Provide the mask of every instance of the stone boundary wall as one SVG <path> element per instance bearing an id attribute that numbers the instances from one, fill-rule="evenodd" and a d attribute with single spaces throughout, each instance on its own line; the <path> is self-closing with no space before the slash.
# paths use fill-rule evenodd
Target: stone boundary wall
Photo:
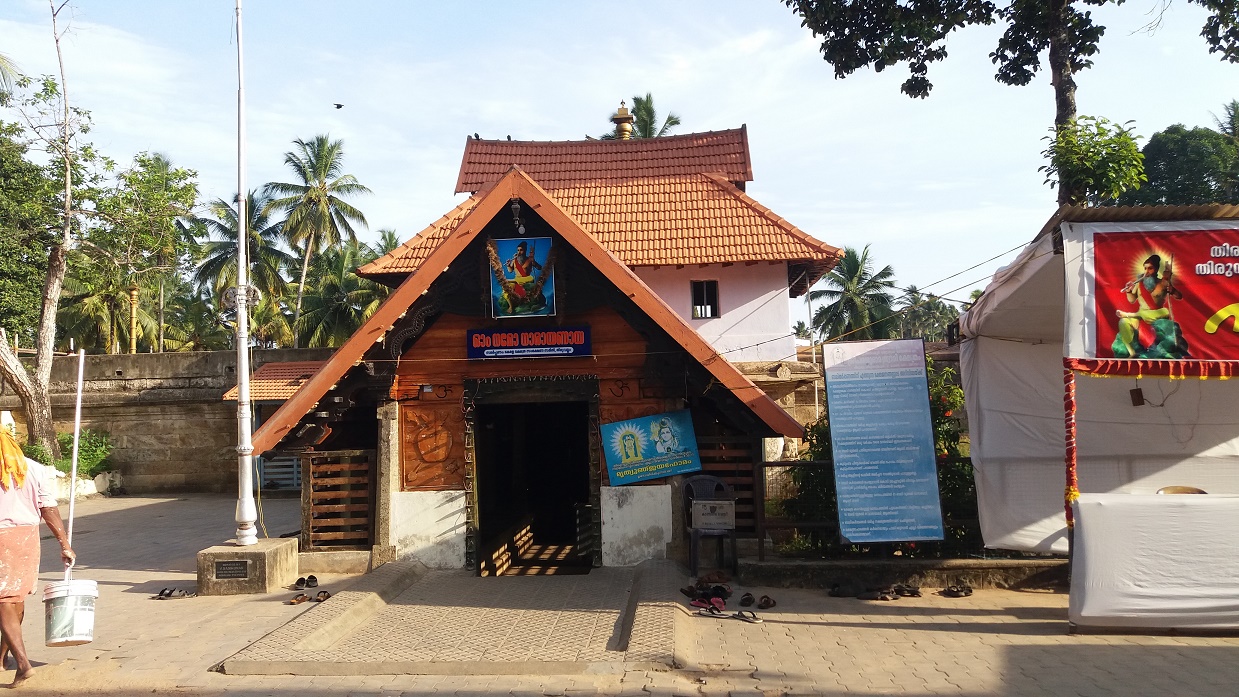
<path id="1" fill-rule="evenodd" d="M 109 432 L 113 446 L 111 460 L 122 476 L 125 489 L 132 494 L 179 492 L 231 492 L 236 490 L 236 402 L 224 402 L 222 396 L 236 384 L 236 355 L 235 351 L 118 355 L 87 355 L 83 399 L 83 427 Z M 53 416 L 59 431 L 72 431 L 78 362 L 76 355 L 55 358 L 51 383 Z M 251 360 L 253 370 L 268 362 L 326 360 L 333 353 L 330 349 L 254 350 Z M 12 411 L 20 434 L 26 431 L 21 406 L 12 389 L 0 381 L 0 411 Z"/>

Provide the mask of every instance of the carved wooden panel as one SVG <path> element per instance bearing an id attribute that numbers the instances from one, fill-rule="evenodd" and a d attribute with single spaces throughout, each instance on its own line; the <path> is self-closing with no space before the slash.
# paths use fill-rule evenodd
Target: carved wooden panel
<path id="1" fill-rule="evenodd" d="M 464 440 L 464 421 L 458 400 L 433 400 L 409 402 L 401 404 L 401 459 L 402 489 L 406 491 L 419 490 L 458 490 L 464 488 L 465 445 Z"/>

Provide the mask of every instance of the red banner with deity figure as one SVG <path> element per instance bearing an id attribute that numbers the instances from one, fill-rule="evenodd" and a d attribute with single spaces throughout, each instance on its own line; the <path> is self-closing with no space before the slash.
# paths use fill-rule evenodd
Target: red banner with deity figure
<path id="1" fill-rule="evenodd" d="M 1239 231 L 1232 229 L 1096 232 L 1092 234 L 1093 297 L 1097 358 L 1141 359 L 1239 360 L 1239 245 Z"/>

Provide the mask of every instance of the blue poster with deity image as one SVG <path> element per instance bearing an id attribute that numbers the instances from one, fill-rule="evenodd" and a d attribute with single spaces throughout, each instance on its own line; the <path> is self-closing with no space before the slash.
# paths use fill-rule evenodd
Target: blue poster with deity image
<path id="1" fill-rule="evenodd" d="M 600 428 L 610 484 L 614 486 L 702 470 L 690 412 L 684 410 L 610 423 L 601 424 Z"/>
<path id="2" fill-rule="evenodd" d="M 913 340 L 840 342 L 823 347 L 830 433 L 836 486 L 840 534 L 845 543 L 940 540 L 944 537 L 923 341 Z"/>
<path id="3" fill-rule="evenodd" d="M 528 238 L 492 239 L 487 241 L 489 263 L 491 267 L 490 292 L 493 318 L 527 317 L 532 316 L 552 316 L 556 314 L 555 297 L 554 253 L 551 237 L 532 237 Z"/>

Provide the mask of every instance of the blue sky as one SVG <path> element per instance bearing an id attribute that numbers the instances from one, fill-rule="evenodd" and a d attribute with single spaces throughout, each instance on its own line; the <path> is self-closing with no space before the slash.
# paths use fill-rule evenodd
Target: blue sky
<path id="1" fill-rule="evenodd" d="M 927 100 L 908 99 L 897 88 L 907 74 L 903 66 L 837 79 L 797 17 L 778 0 L 728 0 L 612 3 L 539 1 L 474 3 L 248 0 L 244 13 L 250 185 L 291 178 L 281 158 L 293 139 L 327 133 L 346 142 L 347 170 L 375 192 L 357 201 L 374 230 L 393 227 L 405 240 L 460 202 L 453 190 L 466 135 L 560 141 L 603 133 L 619 100 L 652 91 L 659 111 L 675 111 L 685 122 L 676 133 L 748 126 L 755 177 L 747 192 L 807 232 L 835 246 L 870 246 L 873 258 L 894 268 L 900 285 L 926 285 L 1029 241 L 1055 209 L 1055 195 L 1037 171 L 1053 115 L 1053 92 L 1044 73 L 1026 88 L 996 84 L 989 58 L 1001 28 L 970 28 L 951 37 L 948 58 L 929 69 L 935 88 Z M 205 198 L 225 197 L 235 190 L 235 45 L 232 0 L 76 0 L 65 42 L 69 89 L 75 104 L 94 113 L 93 143 L 120 161 L 141 150 L 164 152 L 177 164 L 198 170 Z M 1199 33 L 1206 14 L 1193 4 L 1173 3 L 1154 32 L 1143 31 L 1161 0 L 1130 0 L 1122 6 L 1093 10 L 1107 30 L 1093 68 L 1078 76 L 1079 112 L 1134 123 L 1143 137 L 1174 123 L 1211 126 L 1223 103 L 1239 97 L 1239 67 L 1210 56 Z M 55 71 L 47 4 L 38 0 L 6 0 L 0 7 L 0 48 L 31 75 Z M 963 299 L 1014 252 L 930 289 Z"/>

